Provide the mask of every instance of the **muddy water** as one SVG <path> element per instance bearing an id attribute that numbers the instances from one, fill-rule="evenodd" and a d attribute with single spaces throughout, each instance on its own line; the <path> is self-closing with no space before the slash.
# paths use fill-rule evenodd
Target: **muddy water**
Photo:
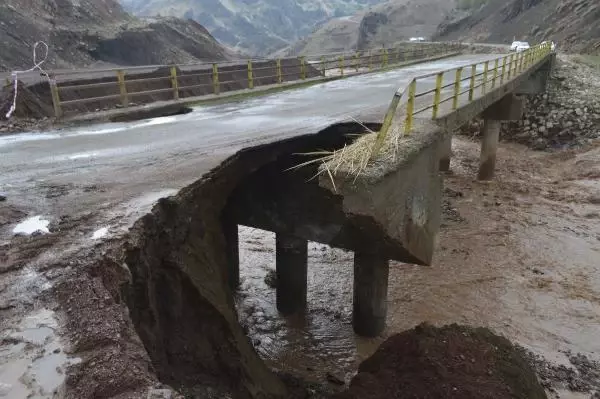
<path id="1" fill-rule="evenodd" d="M 322 379 L 329 372 L 341 378 L 350 379 L 357 366 L 357 361 L 362 353 L 370 353 L 380 341 L 357 338 L 353 333 L 351 325 L 353 271 L 352 253 L 309 242 L 308 267 L 308 309 L 305 314 L 286 318 L 278 314 L 275 304 L 275 289 L 269 287 L 265 281 L 266 276 L 275 270 L 275 234 L 266 231 L 240 226 L 240 268 L 242 281 L 237 303 L 241 322 L 247 329 L 256 349 L 273 367 L 315 380 Z"/>
<path id="2" fill-rule="evenodd" d="M 569 180 L 568 186 L 561 187 L 561 193 L 575 192 L 577 198 L 587 198 L 595 193 L 581 190 L 583 185 L 590 190 L 597 189 L 597 179 L 592 184 L 564 175 L 569 165 L 562 162 L 548 164 L 540 155 L 529 159 L 522 149 L 509 148 L 500 150 L 497 182 L 475 183 L 478 149 L 477 143 L 456 140 L 454 144 L 453 175 L 446 178 L 446 187 L 460 196 L 451 196 L 445 209 L 439 247 L 432 267 L 421 267 L 391 262 L 388 303 L 388 326 L 382 338 L 367 340 L 353 335 L 351 323 L 353 272 L 351 253 L 314 243 L 309 244 L 308 307 L 307 315 L 290 318 L 281 318 L 275 307 L 275 290 L 265 283 L 265 276 L 275 268 L 274 234 L 240 226 L 240 249 L 242 285 L 238 299 L 238 310 L 242 324 L 246 325 L 257 350 L 273 367 L 317 381 L 323 381 L 328 372 L 348 381 L 356 370 L 359 362 L 370 355 L 385 337 L 425 321 L 440 325 L 455 322 L 466 324 L 487 326 L 555 362 L 566 363 L 563 351 L 580 352 L 597 360 L 600 355 L 600 264 L 600 219 L 593 217 L 599 206 L 570 198 L 557 200 L 553 194 L 557 179 Z M 578 397 L 562 393 L 561 398 Z M 600 156 L 592 158 L 600 166 Z"/>

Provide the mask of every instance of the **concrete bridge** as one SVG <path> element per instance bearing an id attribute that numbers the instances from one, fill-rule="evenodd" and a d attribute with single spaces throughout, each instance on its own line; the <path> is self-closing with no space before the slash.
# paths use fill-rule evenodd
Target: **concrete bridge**
<path id="1" fill-rule="evenodd" d="M 484 119 L 479 179 L 486 180 L 493 177 L 501 121 L 519 120 L 523 115 L 524 96 L 543 93 L 555 57 L 547 46 L 541 45 L 528 51 L 449 70 L 435 72 L 415 77 L 409 83 L 406 90 L 395 94 L 382 125 L 370 127 L 379 132 L 371 144 L 371 154 L 361 172 L 354 172 L 341 153 L 337 165 L 334 158 L 328 161 L 330 170 L 339 170 L 335 175 L 323 173 L 320 180 L 311 180 L 315 172 L 309 168 L 291 173 L 282 172 L 294 167 L 292 158 L 279 159 L 257 170 L 234 191 L 224 212 L 224 227 L 227 243 L 230 283 L 233 289 L 239 282 L 237 223 L 276 232 L 277 307 L 284 315 L 301 311 L 306 307 L 307 286 L 307 242 L 314 241 L 354 251 L 354 329 L 359 335 L 376 336 L 385 328 L 389 260 L 426 265 L 431 263 L 440 223 L 442 181 L 438 172 L 448 171 L 450 163 L 452 131 L 478 116 Z M 385 140 L 390 140 L 395 128 L 398 158 L 392 161 L 377 159 Z M 404 94 L 407 103 L 400 106 Z M 349 146 L 366 146 L 364 142 Z"/>
<path id="2" fill-rule="evenodd" d="M 261 155 L 240 167 L 245 177 L 233 187 L 224 204 L 214 204 L 220 213 L 227 246 L 229 282 L 234 289 L 238 282 L 237 224 L 260 227 L 277 233 L 278 308 L 286 314 L 302 311 L 306 303 L 306 244 L 311 240 L 355 251 L 354 322 L 356 333 L 371 336 L 380 333 L 385 324 L 388 266 L 389 259 L 418 264 L 430 264 L 439 225 L 441 188 L 440 167 L 449 164 L 448 143 L 454 128 L 480 114 L 486 117 L 482 178 L 490 178 L 498 132 L 498 121 L 518 117 L 521 102 L 518 96 L 542 91 L 553 60 L 553 54 L 540 53 L 522 68 L 515 66 L 508 78 L 508 66 L 502 80 L 497 72 L 495 83 L 486 82 L 487 90 L 482 90 L 485 73 L 479 70 L 495 63 L 494 55 L 460 56 L 378 74 L 359 76 L 245 102 L 201 108 L 189 114 L 140 122 L 121 123 L 0 137 L 1 189 L 8 199 L 5 203 L 31 214 L 45 215 L 49 218 L 93 214 L 98 223 L 129 224 L 147 211 L 157 198 L 170 195 L 200 178 L 244 148 L 262 146 Z M 394 109 L 390 132 L 405 129 L 411 96 L 413 100 L 410 134 L 400 140 L 397 159 L 390 162 L 375 154 L 368 168 L 358 177 L 345 175 L 343 166 L 335 176 L 309 180 L 319 171 L 318 163 L 294 172 L 285 171 L 305 159 L 292 154 L 323 148 L 338 150 L 353 141 L 345 135 L 365 131 L 348 116 L 364 122 L 374 131 L 383 131 L 382 122 L 397 88 L 407 86 L 415 89 L 407 91 L 406 104 Z M 457 69 L 471 71 L 474 61 L 476 65 L 474 77 L 448 87 L 436 83 L 437 76 L 455 77 Z M 438 98 L 438 116 L 434 120 L 418 110 L 430 99 Z M 458 89 L 457 101 L 442 102 L 444 94 L 453 94 Z M 0 233 L 10 236 L 9 225 L 4 225 Z M 493 78 L 492 68 L 488 68 L 488 80 Z"/>
<path id="3" fill-rule="evenodd" d="M 2 258 L 8 266 L 9 287 L 1 294 L 18 304 L 46 288 L 46 271 L 56 285 L 60 273 L 77 270 L 82 281 L 94 280 L 93 290 L 70 293 L 73 303 L 103 303 L 124 290 L 120 298 L 162 381 L 181 383 L 203 373 L 213 376 L 238 376 L 249 392 L 264 392 L 287 398 L 279 381 L 268 373 L 239 324 L 231 293 L 238 283 L 237 223 L 276 231 L 277 305 L 284 315 L 302 311 L 306 305 L 306 241 L 313 240 L 354 251 L 354 328 L 359 335 L 376 336 L 385 326 L 388 268 L 389 259 L 426 265 L 430 263 L 439 227 L 442 180 L 439 172 L 449 161 L 448 143 L 453 129 L 478 114 L 487 118 L 483 154 L 493 154 L 497 137 L 497 120 L 515 117 L 519 112 L 519 96 L 542 91 L 554 56 L 546 52 L 539 52 L 526 63 L 507 62 L 515 67 L 495 70 L 495 55 L 460 56 L 376 74 L 358 76 L 257 99 L 197 109 L 188 114 L 128 123 L 116 123 L 52 131 L 0 136 L 0 190 L 7 199 L 0 203 L 0 237 L 4 242 Z M 40 215 L 51 222 L 49 234 L 29 237 L 13 237 L 12 228 L 27 216 Z M 289 171 L 308 158 L 298 155 L 321 149 L 334 152 L 326 161 L 332 176 L 319 162 Z M 116 317 L 105 317 L 99 340 L 106 343 L 108 333 L 118 343 L 122 330 Z M 98 268 L 110 274 L 105 280 L 85 273 L 82 263 L 93 262 L 85 254 L 94 254 L 103 259 Z M 104 248 L 122 250 L 121 259 L 104 259 Z M 102 245 L 93 236 L 103 227 L 109 231 Z M 365 130 L 355 119 L 378 133 L 354 139 Z M 125 268 L 130 280 L 113 281 Z M 82 318 L 75 325 L 86 329 L 92 321 Z M 346 155 L 357 148 L 367 149 L 354 158 Z M 132 360 L 119 343 L 118 356 Z M 492 168 L 487 165 L 481 178 L 490 178 Z M 5 325 L 18 324 L 23 316 L 5 321 Z M 28 264 L 23 270 L 10 268 L 17 262 Z M 81 314 L 63 314 L 71 322 Z M 104 315 L 96 306 L 88 312 Z M 231 366 L 227 359 L 241 359 Z M 369 155 L 363 165 L 362 153 Z M 408 89 L 397 94 L 397 87 Z"/>

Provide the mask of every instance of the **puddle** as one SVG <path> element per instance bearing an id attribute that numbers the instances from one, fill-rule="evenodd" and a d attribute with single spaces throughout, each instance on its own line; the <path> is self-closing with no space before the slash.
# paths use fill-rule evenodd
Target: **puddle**
<path id="1" fill-rule="evenodd" d="M 45 233 L 49 233 L 48 226 L 50 222 L 44 219 L 40 216 L 35 216 L 27 219 L 16 225 L 13 230 L 13 234 L 22 234 L 29 235 L 33 234 L 37 232 Z"/>
<path id="2" fill-rule="evenodd" d="M 78 363 L 81 359 L 70 359 L 64 352 L 64 348 L 55 333 L 57 322 L 54 312 L 47 309 L 42 309 L 25 318 L 16 329 L 3 333 L 5 343 L 0 348 L 0 398 L 15 398 L 47 399 L 54 398 L 64 381 L 66 368 L 70 365 Z"/>

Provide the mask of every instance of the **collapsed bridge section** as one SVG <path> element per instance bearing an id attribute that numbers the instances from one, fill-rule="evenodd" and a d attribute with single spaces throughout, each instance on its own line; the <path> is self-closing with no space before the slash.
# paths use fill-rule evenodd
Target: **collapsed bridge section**
<path id="1" fill-rule="evenodd" d="M 319 242 L 334 247 L 354 251 L 354 288 L 353 321 L 355 332 L 364 336 L 376 336 L 385 328 L 389 260 L 418 264 L 430 264 L 440 222 L 441 202 L 441 179 L 438 174 L 437 141 L 434 145 L 422 135 L 423 144 L 411 149 L 410 153 L 392 169 L 378 176 L 362 176 L 321 174 L 321 178 L 315 178 L 319 172 L 319 164 L 293 168 L 304 160 L 301 156 L 287 155 L 261 167 L 244 179 L 233 191 L 223 212 L 222 222 L 227 244 L 229 286 L 236 288 L 239 283 L 238 224 L 276 232 L 277 308 L 286 315 L 305 310 L 307 299 L 307 241 Z"/>

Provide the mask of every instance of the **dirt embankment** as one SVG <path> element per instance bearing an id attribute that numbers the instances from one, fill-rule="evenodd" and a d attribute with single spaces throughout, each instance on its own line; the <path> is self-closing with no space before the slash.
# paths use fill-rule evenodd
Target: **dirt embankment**
<path id="1" fill-rule="evenodd" d="M 456 9 L 447 15 L 440 25 L 434 38 L 436 40 L 454 40 L 496 43 L 510 43 L 514 40 L 524 40 L 532 42 L 540 42 L 546 40 L 554 40 L 562 51 L 575 53 L 582 52 L 599 54 L 600 50 L 600 26 L 599 21 L 600 4 L 595 0 L 486 0 L 473 2 L 473 7 L 465 9 Z"/>
<path id="2" fill-rule="evenodd" d="M 474 329 L 455 325 L 439 328 L 427 325 L 421 325 L 416 328 L 391 337 L 382 344 L 373 355 L 362 363 L 347 392 L 337 395 L 336 399 L 394 399 L 424 398 L 499 399 L 545 399 L 546 395 L 533 370 L 522 355 L 506 338 L 500 337 L 483 328 Z"/>

